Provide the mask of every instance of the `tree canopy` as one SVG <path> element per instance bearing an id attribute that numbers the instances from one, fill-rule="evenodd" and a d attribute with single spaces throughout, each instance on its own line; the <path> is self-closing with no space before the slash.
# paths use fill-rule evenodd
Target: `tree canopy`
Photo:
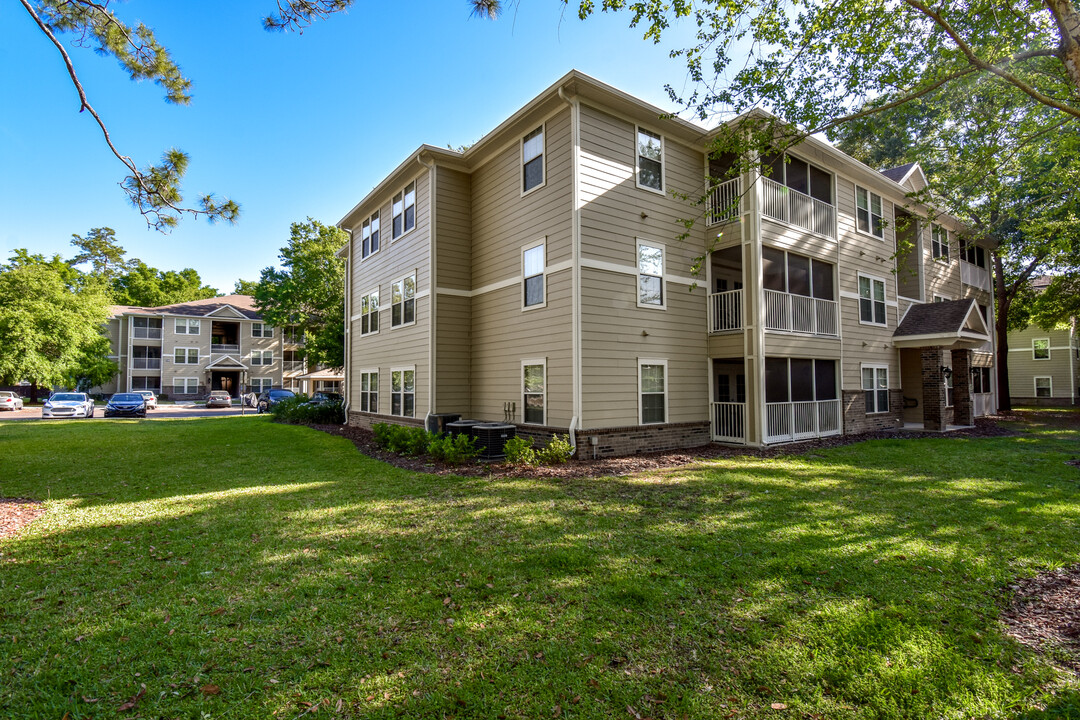
<path id="1" fill-rule="evenodd" d="M 146 307 L 155 307 L 214 297 L 220 294 L 217 289 L 204 285 L 198 272 L 189 267 L 179 271 L 169 270 L 163 271 L 150 266 L 139 260 L 135 260 L 127 272 L 113 281 L 111 286 L 113 299 L 116 304 Z"/>
<path id="2" fill-rule="evenodd" d="M 309 217 L 306 221 L 291 224 L 289 243 L 280 250 L 281 269 L 270 267 L 263 270 L 254 294 L 256 305 L 267 323 L 277 327 L 294 327 L 303 332 L 305 342 L 300 354 L 310 363 L 339 369 L 344 366 L 344 324 L 345 320 L 344 261 L 335 255 L 349 240 L 348 234 L 335 226 L 327 226 Z"/>

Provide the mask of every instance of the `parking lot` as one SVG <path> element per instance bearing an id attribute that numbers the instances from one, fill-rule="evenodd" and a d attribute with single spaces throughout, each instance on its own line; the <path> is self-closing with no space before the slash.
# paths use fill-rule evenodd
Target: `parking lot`
<path id="1" fill-rule="evenodd" d="M 199 404 L 164 404 L 153 410 L 148 410 L 147 419 L 166 419 L 212 417 L 242 415 L 241 408 L 238 404 L 228 408 L 218 408 L 208 409 L 200 402 Z M 25 407 L 19 411 L 8 411 L 0 412 L 0 421 L 13 420 L 41 420 L 41 407 Z M 96 421 L 105 419 L 103 415 L 106 401 L 96 402 L 94 417 L 89 420 Z M 243 408 L 243 414 L 252 415 L 256 413 L 254 408 Z M 124 418 L 108 418 L 111 420 Z"/>

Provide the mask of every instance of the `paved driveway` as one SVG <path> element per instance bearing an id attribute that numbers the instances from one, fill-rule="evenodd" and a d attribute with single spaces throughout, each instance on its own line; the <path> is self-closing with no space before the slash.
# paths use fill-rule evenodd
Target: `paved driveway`
<path id="1" fill-rule="evenodd" d="M 221 408 L 207 409 L 201 404 L 197 405 L 185 404 L 174 405 L 166 404 L 148 412 L 147 419 L 186 418 L 233 416 L 241 415 L 241 409 L 237 404 L 230 408 Z M 22 411 L 6 412 L 0 412 L 0 421 L 13 420 L 41 420 L 41 407 L 25 407 Z M 94 420 L 103 420 L 105 402 L 96 403 Z M 252 408 L 245 408 L 243 414 L 254 415 L 256 411 Z"/>

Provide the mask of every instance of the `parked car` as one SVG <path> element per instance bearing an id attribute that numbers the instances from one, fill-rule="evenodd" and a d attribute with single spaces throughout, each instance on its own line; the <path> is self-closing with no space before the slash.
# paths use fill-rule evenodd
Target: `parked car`
<path id="1" fill-rule="evenodd" d="M 105 407 L 104 414 L 105 418 L 114 417 L 140 417 L 145 418 L 147 413 L 147 406 L 145 398 L 139 393 L 117 393 L 112 396 Z"/>
<path id="2" fill-rule="evenodd" d="M 61 392 L 52 394 L 48 400 L 44 403 L 42 411 L 42 418 L 93 418 L 95 409 L 95 403 L 86 393 L 72 392 Z"/>
<path id="3" fill-rule="evenodd" d="M 319 405 L 335 403 L 340 404 L 343 402 L 343 397 L 340 393 L 332 392 L 324 392 L 320 391 L 313 394 L 307 404 L 312 405 Z"/>
<path id="4" fill-rule="evenodd" d="M 230 395 L 227 391 L 211 391 L 206 401 L 206 407 L 211 408 L 215 407 L 220 408 L 222 407 L 227 408 L 232 406 L 232 399 Z"/>
<path id="5" fill-rule="evenodd" d="M 295 395 L 292 391 L 280 388 L 273 388 L 263 392 L 259 397 L 257 408 L 258 413 L 267 412 L 277 404 L 284 400 L 295 397 Z"/>
<path id="6" fill-rule="evenodd" d="M 138 390 L 134 393 L 141 395 L 145 400 L 147 409 L 149 410 L 158 408 L 158 402 L 157 397 L 151 390 Z"/>
<path id="7" fill-rule="evenodd" d="M 0 409 L 15 411 L 23 409 L 23 400 L 21 396 L 14 392 L 9 391 L 0 392 Z"/>

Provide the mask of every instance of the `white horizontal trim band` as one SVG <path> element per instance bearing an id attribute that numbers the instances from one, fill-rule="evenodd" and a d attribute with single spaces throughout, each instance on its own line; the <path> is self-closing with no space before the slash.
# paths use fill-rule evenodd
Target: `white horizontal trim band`
<path id="1" fill-rule="evenodd" d="M 472 290 L 437 287 L 435 291 L 438 294 L 470 298 L 510 287 L 522 282 L 522 275 L 517 276 L 503 280 Z M 571 269 L 573 261 L 568 260 L 545 267 L 545 274 L 550 275 Z"/>
<path id="2" fill-rule="evenodd" d="M 616 273 L 637 276 L 639 270 L 634 266 L 625 265 L 589 258 L 581 258 L 581 266 L 584 267 Z M 686 285 L 688 286 L 702 283 L 703 279 L 696 279 L 673 275 L 665 273 L 663 277 L 665 282 L 672 282 Z"/>

